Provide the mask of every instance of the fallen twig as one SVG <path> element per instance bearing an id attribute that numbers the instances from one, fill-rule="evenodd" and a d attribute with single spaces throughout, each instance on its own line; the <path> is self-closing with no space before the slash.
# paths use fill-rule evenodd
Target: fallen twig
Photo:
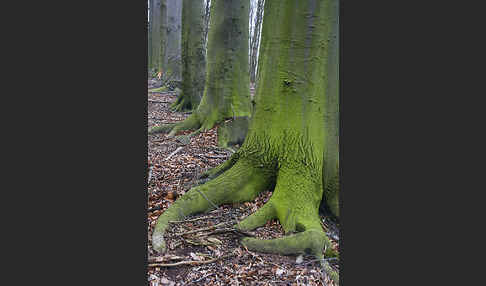
<path id="1" fill-rule="evenodd" d="M 166 161 L 170 159 L 170 158 L 181 150 L 183 149 L 183 147 L 179 147 L 166 158 L 163 160 Z"/>
<path id="2" fill-rule="evenodd" d="M 200 217 L 192 219 L 183 220 L 179 221 L 169 221 L 169 223 L 180 223 L 191 222 L 200 220 L 208 218 L 211 218 L 211 216 L 203 216 L 205 217 Z"/>
<path id="3" fill-rule="evenodd" d="M 211 159 L 226 159 L 230 156 L 228 155 L 215 155 L 201 154 L 204 156 Z"/>
<path id="4" fill-rule="evenodd" d="M 172 101 L 159 101 L 148 99 L 148 102 L 157 103 L 172 103 Z"/>
<path id="5" fill-rule="evenodd" d="M 155 206 L 155 207 L 148 209 L 147 212 L 153 212 L 157 210 L 161 210 L 162 208 L 162 206 Z"/>
<path id="6" fill-rule="evenodd" d="M 184 257 L 178 256 L 172 256 L 170 257 L 149 257 L 148 260 L 149 263 L 161 263 L 166 261 L 175 260 L 180 260 L 184 259 Z"/>
<path id="7" fill-rule="evenodd" d="M 219 260 L 233 256 L 234 256 L 233 252 L 232 254 L 225 255 L 208 260 L 204 261 L 182 261 L 175 263 L 166 264 L 162 263 L 153 263 L 147 265 L 150 267 L 169 267 L 183 265 L 200 265 L 213 263 Z"/>
<path id="8" fill-rule="evenodd" d="M 152 177 L 152 174 L 153 166 L 151 166 L 149 172 L 149 174 L 147 186 L 149 185 Z"/>
<path id="9" fill-rule="evenodd" d="M 174 236 L 181 236 L 183 235 L 195 233 L 205 231 L 217 229 L 219 227 L 221 227 L 226 225 L 229 223 L 221 223 L 216 225 L 204 228 L 202 228 L 186 232 L 174 234 Z"/>
<path id="10" fill-rule="evenodd" d="M 217 229 L 216 229 L 207 233 L 204 233 L 197 236 L 207 236 L 211 235 L 224 233 L 231 232 L 244 235 L 244 236 L 248 236 L 255 237 L 255 234 L 248 232 L 236 229 L 237 228 L 219 228 Z"/>
<path id="11" fill-rule="evenodd" d="M 307 265 L 311 264 L 315 262 L 325 261 L 338 260 L 338 258 L 336 257 L 330 257 L 332 258 L 317 259 L 311 260 L 307 262 L 302 264 L 303 265 Z"/>

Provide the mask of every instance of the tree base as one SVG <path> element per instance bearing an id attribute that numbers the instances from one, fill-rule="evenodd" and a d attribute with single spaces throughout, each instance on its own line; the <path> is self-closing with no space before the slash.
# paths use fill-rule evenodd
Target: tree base
<path id="1" fill-rule="evenodd" d="M 198 134 L 201 132 L 209 130 L 222 121 L 215 118 L 215 116 L 202 118 L 196 111 L 183 121 L 175 123 L 164 124 L 150 128 L 147 134 L 164 133 L 168 133 L 169 136 L 174 136 L 180 132 L 190 130 L 196 130 L 194 134 Z M 225 148 L 239 144 L 242 144 L 246 136 L 249 124 L 249 117 L 238 117 L 228 123 L 222 123 L 218 129 L 218 146 Z M 181 107 L 182 102 L 173 106 Z"/>
<path id="2" fill-rule="evenodd" d="M 264 240 L 246 237 L 241 240 L 241 244 L 251 250 L 285 255 L 294 254 L 307 254 L 314 255 L 318 260 L 327 257 L 337 257 L 338 253 L 332 249 L 332 246 L 322 227 L 318 211 L 322 191 L 316 191 L 320 186 L 306 174 L 301 172 L 302 168 L 297 171 L 283 167 L 277 171 L 275 167 L 259 165 L 254 157 L 242 154 L 238 152 L 220 166 L 205 173 L 201 178 L 214 178 L 205 184 L 192 188 L 175 202 L 159 217 L 153 233 L 153 249 L 159 252 L 166 252 L 166 247 L 163 235 L 168 226 L 170 221 L 181 220 L 189 215 L 209 211 L 222 204 L 239 203 L 253 200 L 261 192 L 274 187 L 274 191 L 269 201 L 261 208 L 234 226 L 234 228 L 242 231 L 251 230 L 264 225 L 269 220 L 278 219 L 284 229 L 287 236 L 281 238 Z M 329 275 L 336 278 L 336 273 Z"/>
<path id="3" fill-rule="evenodd" d="M 217 133 L 218 143 L 219 146 L 225 148 L 230 146 L 241 145 L 246 137 L 249 126 L 250 121 L 249 117 L 237 117 L 230 121 L 221 123 L 218 127 Z"/>
<path id="4" fill-rule="evenodd" d="M 170 106 L 171 111 L 182 112 L 192 111 L 194 107 L 190 100 L 188 99 L 181 93 L 178 97 L 176 101 Z"/>

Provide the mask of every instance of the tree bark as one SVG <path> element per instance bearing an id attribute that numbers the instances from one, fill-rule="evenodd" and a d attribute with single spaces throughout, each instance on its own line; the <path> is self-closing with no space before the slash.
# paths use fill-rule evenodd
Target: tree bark
<path id="1" fill-rule="evenodd" d="M 182 0 L 165 0 L 167 5 L 165 18 L 167 23 L 166 38 L 167 36 L 166 47 L 165 61 L 167 65 L 164 72 L 171 77 L 171 81 L 181 82 L 181 32 L 182 4 Z M 195 5 L 197 1 L 193 1 Z"/>
<path id="2" fill-rule="evenodd" d="M 203 1 L 183 0 L 182 15 L 182 91 L 178 98 L 171 107 L 176 111 L 182 111 L 191 110 L 197 108 L 203 95 L 205 79 L 205 73 L 206 59 L 205 50 L 204 17 L 205 13 Z"/>
<path id="3" fill-rule="evenodd" d="M 148 63 L 149 77 L 150 75 L 150 70 L 151 72 L 153 67 L 152 58 L 152 54 L 153 44 L 152 37 L 153 17 L 153 12 L 154 0 L 149 0 L 149 8 L 148 33 Z"/>
<path id="4" fill-rule="evenodd" d="M 174 135 L 179 131 L 195 129 L 202 131 L 210 129 L 216 124 L 230 118 L 241 117 L 249 117 L 251 113 L 248 70 L 248 24 L 249 0 L 211 0 L 211 12 L 207 54 L 206 75 L 204 93 L 198 108 L 185 120 L 175 125 L 168 135 Z M 149 130 L 149 134 L 167 130 L 166 126 L 159 126 Z"/>
<path id="5" fill-rule="evenodd" d="M 165 68 L 165 48 L 167 35 L 166 10 L 166 0 L 151 0 L 152 5 L 151 8 L 151 33 L 150 37 L 151 45 L 151 49 L 149 66 L 154 72 L 158 72 Z"/>
<path id="6" fill-rule="evenodd" d="M 328 58 L 326 73 L 326 98 L 324 108 L 325 112 L 324 131 L 325 141 L 323 173 L 324 198 L 321 204 L 325 204 L 334 215 L 339 217 L 339 191 L 340 187 L 339 164 L 339 1 L 334 5 L 329 6 L 334 16 L 329 20 L 329 40 L 327 48 L 328 52 L 327 58 Z"/>
<path id="7" fill-rule="evenodd" d="M 211 0 L 205 0 L 205 12 L 204 21 L 205 33 L 204 37 L 205 41 L 204 44 L 205 52 L 206 54 L 207 48 L 208 34 L 209 28 L 210 10 Z"/>
<path id="8" fill-rule="evenodd" d="M 255 13 L 256 13 L 255 18 L 255 24 L 252 33 L 250 44 L 250 83 L 255 83 L 256 77 L 258 58 L 258 53 L 260 42 L 260 36 L 262 20 L 263 20 L 264 0 L 257 0 L 257 5 Z"/>
<path id="9" fill-rule="evenodd" d="M 160 48 L 160 8 L 161 0 L 151 0 L 152 4 L 151 23 L 151 36 L 152 46 L 151 61 L 150 65 L 153 71 L 157 71 L 159 65 L 158 63 L 159 59 L 159 55 L 161 51 Z"/>

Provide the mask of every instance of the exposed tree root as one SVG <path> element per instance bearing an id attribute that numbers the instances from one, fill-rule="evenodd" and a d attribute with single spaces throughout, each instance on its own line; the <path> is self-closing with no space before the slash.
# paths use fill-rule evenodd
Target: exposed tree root
<path id="1" fill-rule="evenodd" d="M 196 113 L 192 113 L 189 117 L 182 121 L 174 123 L 164 124 L 163 124 L 149 128 L 148 133 L 148 134 L 163 133 L 169 133 L 169 136 L 174 136 L 176 133 L 187 130 L 192 130 L 197 129 L 201 127 L 201 123 L 200 123 Z"/>
<path id="2" fill-rule="evenodd" d="M 271 174 L 254 167 L 248 162 L 244 160 L 239 160 L 233 167 L 223 174 L 215 179 L 210 181 L 203 185 L 195 187 L 190 190 L 173 203 L 158 219 L 153 234 L 153 249 L 159 252 L 165 252 L 166 248 L 163 236 L 169 224 L 169 221 L 174 221 L 183 219 L 189 215 L 203 212 L 214 209 L 213 203 L 217 205 L 228 203 L 232 203 L 249 201 L 253 199 L 262 191 L 266 189 L 271 179 Z"/>
<path id="3" fill-rule="evenodd" d="M 193 113 L 189 117 L 184 120 L 180 122 L 176 123 L 169 133 L 169 136 L 173 136 L 179 132 L 189 130 L 195 130 L 200 128 L 201 127 L 201 123 L 197 114 L 197 112 Z"/>
<path id="4" fill-rule="evenodd" d="M 163 124 L 149 128 L 148 133 L 148 134 L 165 133 L 170 132 L 175 125 L 175 123 L 169 123 L 167 124 Z"/>
<path id="5" fill-rule="evenodd" d="M 191 103 L 190 100 L 186 99 L 182 93 L 178 96 L 178 97 L 176 101 L 172 104 L 171 104 L 170 108 L 172 111 L 183 112 L 190 111 L 194 108 Z"/>
<path id="6" fill-rule="evenodd" d="M 254 213 L 247 217 L 242 221 L 241 221 L 237 227 L 242 230 L 252 230 L 258 227 L 262 226 L 268 221 L 274 218 L 275 218 L 276 214 L 275 210 L 272 204 L 270 203 L 266 203 L 263 207 L 259 209 Z"/>
<path id="7" fill-rule="evenodd" d="M 332 250 L 330 242 L 322 228 L 318 214 L 318 208 L 322 191 L 314 195 L 313 180 L 304 180 L 291 175 L 288 170 L 278 171 L 282 174 L 278 177 L 274 193 L 268 202 L 256 212 L 245 219 L 235 227 L 241 230 L 251 230 L 263 225 L 269 220 L 278 218 L 286 233 L 299 232 L 282 238 L 267 240 L 263 240 L 252 238 L 244 238 L 241 242 L 249 249 L 264 252 L 287 254 L 298 254 L 302 253 L 311 254 L 319 258 L 323 258 L 323 251 L 326 247 L 326 256 L 335 256 Z M 163 234 L 170 221 L 182 219 L 188 215 L 213 209 L 217 206 L 226 203 L 242 202 L 252 200 L 262 191 L 266 190 L 272 180 L 272 174 L 264 168 L 256 168 L 247 160 L 238 160 L 235 164 L 231 159 L 211 173 L 214 174 L 222 173 L 221 175 L 203 185 L 193 188 L 179 199 L 159 217 L 153 236 L 154 249 L 161 252 L 165 251 L 165 245 L 163 241 Z"/>
<path id="8" fill-rule="evenodd" d="M 159 217 L 152 238 L 154 250 L 165 253 L 166 248 L 163 236 L 170 221 L 183 219 L 188 215 L 203 212 L 217 208 L 220 204 L 244 202 L 252 200 L 261 192 L 275 186 L 274 191 L 269 201 L 257 211 L 240 222 L 233 226 L 233 230 L 239 230 L 241 234 L 248 235 L 248 231 L 264 225 L 269 220 L 278 219 L 287 235 L 281 238 L 264 240 L 251 237 L 245 237 L 241 239 L 242 246 L 254 251 L 287 255 L 292 254 L 310 254 L 319 259 L 326 272 L 333 280 L 339 277 L 326 262 L 323 257 L 337 257 L 338 253 L 334 250 L 321 224 L 318 211 L 323 192 L 320 176 L 314 176 L 303 166 L 287 166 L 281 163 L 279 166 L 259 164 L 240 153 L 234 153 L 231 158 L 221 165 L 205 173 L 202 177 L 209 177 L 213 179 L 202 185 L 194 187 L 175 202 Z M 185 233 L 192 233 L 202 231 L 232 231 L 227 228 L 218 229 L 219 225 L 205 229 L 194 230 Z"/>
<path id="9" fill-rule="evenodd" d="M 191 136 L 197 135 L 201 132 L 206 131 L 212 128 L 217 124 L 223 121 L 223 119 L 218 119 L 216 115 L 212 114 L 205 116 L 201 116 L 197 110 L 184 120 L 176 123 L 164 124 L 150 128 L 148 131 L 148 134 L 162 133 L 168 133 L 169 136 L 174 136 L 178 133 L 183 131 L 192 130 L 196 130 L 197 133 L 191 134 Z M 230 136 L 223 136 L 217 143 L 221 146 L 227 147 L 231 140 L 235 140 Z M 246 132 L 241 131 L 239 136 L 242 137 L 241 133 L 242 134 L 246 135 Z M 241 141 L 244 139 L 240 138 L 239 140 Z M 175 105 L 176 107 L 181 105 Z"/>
<path id="10" fill-rule="evenodd" d="M 202 174 L 201 175 L 198 179 L 204 179 L 206 178 L 213 179 L 232 167 L 237 161 L 239 157 L 239 153 L 233 153 L 229 159 L 225 161 L 221 164 L 209 170 Z"/>

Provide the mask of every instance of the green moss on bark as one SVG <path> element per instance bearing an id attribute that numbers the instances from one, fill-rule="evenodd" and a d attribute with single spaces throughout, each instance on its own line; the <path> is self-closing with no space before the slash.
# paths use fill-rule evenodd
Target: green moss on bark
<path id="1" fill-rule="evenodd" d="M 184 111 L 196 109 L 203 95 L 205 79 L 205 71 L 206 59 L 205 55 L 204 20 L 204 6 L 202 1 L 183 0 L 182 15 L 182 39 L 181 46 L 182 50 L 181 54 L 182 64 L 182 92 L 177 99 L 178 103 L 171 107 L 176 111 Z"/>

